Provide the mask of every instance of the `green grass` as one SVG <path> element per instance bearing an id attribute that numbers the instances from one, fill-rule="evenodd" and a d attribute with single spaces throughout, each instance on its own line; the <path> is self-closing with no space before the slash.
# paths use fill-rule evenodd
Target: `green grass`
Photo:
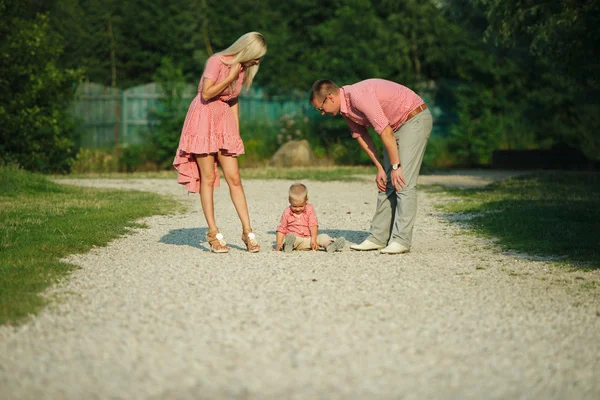
<path id="1" fill-rule="evenodd" d="M 85 173 L 73 173 L 66 175 L 53 175 L 52 179 L 60 179 L 64 178 L 69 179 L 177 179 L 177 171 L 173 169 L 173 170 L 150 172 L 132 172 L 134 173 L 120 172 L 94 173 L 93 172 Z"/>
<path id="2" fill-rule="evenodd" d="M 476 231 L 490 237 L 495 237 L 503 247 L 532 255 L 562 257 L 567 264 L 587 268 L 600 268 L 600 246 L 598 246 L 600 235 L 600 173 L 571 172 L 541 172 L 509 179 L 489 185 L 482 189 L 438 189 L 456 198 L 457 200 L 439 207 L 449 212 L 478 213 L 470 222 Z"/>
<path id="3" fill-rule="evenodd" d="M 377 168 L 369 166 L 356 167 L 350 166 L 333 166 L 331 167 L 282 168 L 266 167 L 254 168 L 240 167 L 240 174 L 243 179 L 272 179 L 295 180 L 336 181 L 353 181 L 358 180 L 357 175 L 371 175 L 375 176 Z M 161 179 L 176 179 L 177 173 L 174 169 L 169 171 L 151 172 L 119 173 L 95 173 L 75 174 L 56 176 L 53 178 L 102 179 L 144 179 L 148 178 Z"/>
<path id="4" fill-rule="evenodd" d="M 10 167 L 0 167 L 0 324 L 17 322 L 40 309 L 47 301 L 39 295 L 45 289 L 67 275 L 75 266 L 58 260 L 70 254 L 86 252 L 94 246 L 104 246 L 111 240 L 128 232 L 131 228 L 140 226 L 135 220 L 151 215 L 172 213 L 181 206 L 159 195 L 139 192 L 91 189 L 64 186 L 51 182 L 43 176 L 29 173 Z"/>
<path id="5" fill-rule="evenodd" d="M 334 181 L 354 181 L 362 179 L 356 175 L 367 175 L 372 174 L 374 178 L 376 171 L 376 167 L 371 167 L 331 166 L 333 167 L 279 168 L 268 167 L 260 168 L 251 168 L 241 169 L 240 173 L 243 179 L 271 179 L 294 180 Z"/>

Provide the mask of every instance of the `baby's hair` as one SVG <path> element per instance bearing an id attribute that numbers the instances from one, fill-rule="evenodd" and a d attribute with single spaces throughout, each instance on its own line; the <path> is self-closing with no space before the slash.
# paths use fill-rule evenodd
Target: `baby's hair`
<path id="1" fill-rule="evenodd" d="M 290 200 L 301 201 L 305 201 L 308 197 L 308 192 L 307 187 L 303 184 L 299 183 L 295 183 L 290 186 L 289 191 L 289 196 Z"/>

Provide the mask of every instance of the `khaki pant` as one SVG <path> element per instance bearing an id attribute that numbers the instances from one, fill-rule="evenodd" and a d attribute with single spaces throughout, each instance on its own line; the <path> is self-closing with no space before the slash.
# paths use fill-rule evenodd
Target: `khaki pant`
<path id="1" fill-rule="evenodd" d="M 397 242 L 410 249 L 417 208 L 417 200 L 416 185 L 426 146 L 432 130 L 432 117 L 429 109 L 425 109 L 402 125 L 394 133 L 398 149 L 403 176 L 407 184 L 405 188 L 397 192 L 391 184 L 391 166 L 388 154 L 384 150 L 384 168 L 386 172 L 388 185 L 385 192 L 380 192 L 378 195 L 376 212 L 372 219 L 371 224 L 369 240 L 384 246 L 390 242 Z"/>
<path id="2" fill-rule="evenodd" d="M 296 250 L 311 250 L 310 237 L 303 237 L 296 235 L 296 238 L 293 249 Z M 324 248 L 333 240 L 330 236 L 326 234 L 319 234 L 317 237 L 317 243 L 320 247 Z"/>

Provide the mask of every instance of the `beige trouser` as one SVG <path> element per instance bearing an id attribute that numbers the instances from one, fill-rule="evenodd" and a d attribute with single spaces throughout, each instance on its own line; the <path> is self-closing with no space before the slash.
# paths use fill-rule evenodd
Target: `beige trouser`
<path id="1" fill-rule="evenodd" d="M 296 250 L 311 250 L 310 237 L 302 237 L 295 234 L 296 238 L 293 249 Z M 333 240 L 330 236 L 326 234 L 319 234 L 317 237 L 317 243 L 320 247 L 324 248 Z"/>
<path id="2" fill-rule="evenodd" d="M 399 127 L 394 134 L 399 153 L 402 175 L 406 182 L 406 187 L 397 193 L 391 183 L 391 166 L 388 154 L 384 150 L 384 167 L 387 177 L 386 191 L 378 193 L 376 212 L 372 219 L 371 224 L 369 240 L 378 244 L 385 245 L 391 242 L 397 242 L 410 249 L 417 208 L 417 200 L 416 185 L 426 146 L 432 130 L 432 117 L 428 108 L 421 112 Z"/>

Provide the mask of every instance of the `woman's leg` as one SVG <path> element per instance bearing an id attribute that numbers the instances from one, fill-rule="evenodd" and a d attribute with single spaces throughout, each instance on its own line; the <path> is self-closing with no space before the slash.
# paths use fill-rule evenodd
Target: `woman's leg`
<path id="1" fill-rule="evenodd" d="M 219 152 L 218 157 L 225 179 L 228 184 L 232 201 L 235 207 L 241 222 L 243 230 L 243 232 L 247 232 L 251 231 L 250 221 L 245 193 L 242 184 L 239 172 L 238 162 L 237 158 L 230 156 L 226 156 Z"/>
<path id="2" fill-rule="evenodd" d="M 208 155 L 194 155 L 200 172 L 201 181 L 200 184 L 200 198 L 204 215 L 208 226 L 209 232 L 217 231 L 217 227 L 214 215 L 214 203 L 213 199 L 215 176 L 215 157 L 213 153 Z"/>

